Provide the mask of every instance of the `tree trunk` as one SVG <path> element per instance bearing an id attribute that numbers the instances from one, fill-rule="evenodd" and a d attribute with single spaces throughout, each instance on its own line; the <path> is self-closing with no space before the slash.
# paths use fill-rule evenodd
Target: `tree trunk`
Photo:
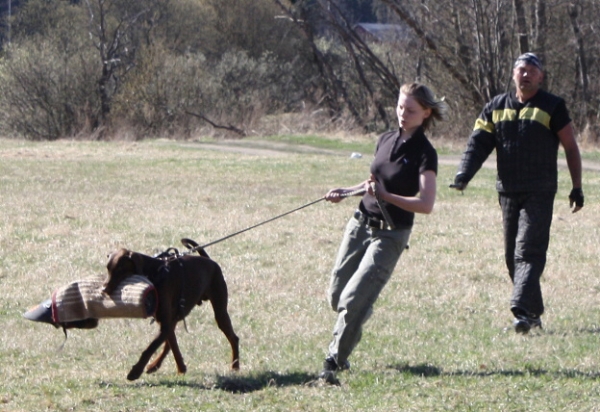
<path id="1" fill-rule="evenodd" d="M 535 52 L 544 64 L 545 61 L 546 47 L 547 30 L 546 15 L 546 0 L 537 0 L 535 8 L 535 37 L 534 42 L 535 48 Z"/>
<path id="2" fill-rule="evenodd" d="M 472 84 L 459 67 L 456 67 L 455 63 L 442 53 L 436 42 L 424 31 L 416 20 L 400 5 L 398 0 L 381 0 L 381 2 L 388 6 L 392 11 L 398 17 L 407 24 L 424 44 L 426 48 L 444 67 L 457 82 L 469 92 L 474 102 L 480 104 L 485 102 L 485 97 L 481 94 L 479 89 Z"/>
<path id="3" fill-rule="evenodd" d="M 583 124 L 584 127 L 589 126 L 589 130 L 593 133 L 593 139 L 597 140 L 597 126 L 595 120 L 596 115 L 592 106 L 592 102 L 590 98 L 589 87 L 589 76 L 585 48 L 585 39 L 581 32 L 580 25 L 578 20 L 580 11 L 583 12 L 583 5 L 578 2 L 574 2 L 567 6 L 567 10 L 576 42 L 575 52 L 577 61 L 577 72 L 581 90 L 580 105 L 580 113 L 584 115 Z"/>
<path id="4" fill-rule="evenodd" d="M 520 53 L 522 54 L 530 51 L 529 45 L 527 24 L 526 22 L 525 13 L 523 5 L 523 0 L 514 0 L 514 5 L 517 21 L 518 36 L 519 42 Z"/>

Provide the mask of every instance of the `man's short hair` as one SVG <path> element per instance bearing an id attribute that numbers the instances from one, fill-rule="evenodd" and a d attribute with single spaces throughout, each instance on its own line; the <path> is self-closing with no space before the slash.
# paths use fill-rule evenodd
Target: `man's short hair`
<path id="1" fill-rule="evenodd" d="M 538 57 L 533 53 L 528 52 L 521 55 L 517 58 L 514 64 L 514 69 L 522 64 L 529 64 L 535 66 L 539 69 L 543 71 L 543 68 L 541 63 Z"/>

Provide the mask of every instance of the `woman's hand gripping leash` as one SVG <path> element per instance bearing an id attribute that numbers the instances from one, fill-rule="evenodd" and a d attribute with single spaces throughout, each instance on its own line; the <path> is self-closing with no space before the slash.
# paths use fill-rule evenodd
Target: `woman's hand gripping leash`
<path id="1" fill-rule="evenodd" d="M 367 193 L 375 197 L 382 213 L 385 221 L 387 225 L 390 229 L 394 229 L 393 222 L 385 206 L 385 202 L 380 199 L 377 190 L 377 183 L 372 175 L 369 179 L 358 185 L 348 188 L 339 188 L 330 190 L 325 196 L 324 199 L 332 203 L 338 203 L 347 197 L 363 195 Z"/>
<path id="2" fill-rule="evenodd" d="M 360 185 L 355 187 L 349 188 L 339 188 L 330 190 L 324 197 L 325 200 L 334 203 L 338 203 L 347 197 L 363 195 L 367 190 L 364 185 Z"/>

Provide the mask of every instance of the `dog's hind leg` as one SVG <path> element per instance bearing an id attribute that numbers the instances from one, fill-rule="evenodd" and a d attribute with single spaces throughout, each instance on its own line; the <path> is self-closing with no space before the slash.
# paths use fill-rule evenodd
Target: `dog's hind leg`
<path id="1" fill-rule="evenodd" d="M 173 333 L 169 336 L 169 340 L 167 341 L 173 352 L 173 356 L 177 365 L 177 373 L 183 374 L 187 372 L 187 368 L 184 363 L 183 358 L 179 349 L 179 345 L 177 343 L 177 338 L 175 335 L 175 329 L 173 329 Z"/>
<path id="2" fill-rule="evenodd" d="M 231 365 L 231 369 L 235 370 L 239 370 L 239 338 L 235 333 L 232 326 L 230 318 L 226 311 L 215 314 L 215 318 L 218 326 L 225 335 L 229 342 L 231 347 L 232 352 Z"/>
<path id="3" fill-rule="evenodd" d="M 176 336 L 174 330 L 172 334 L 169 338 L 168 342 L 171 348 L 176 362 L 177 368 L 179 374 L 186 374 L 187 368 L 185 364 L 177 342 Z"/>
<path id="4" fill-rule="evenodd" d="M 228 303 L 227 290 L 224 280 L 215 288 L 218 293 L 214 293 L 210 296 L 210 300 L 213 307 L 216 322 L 220 330 L 224 333 L 230 344 L 232 351 L 231 369 L 235 370 L 239 370 L 239 337 L 235 334 L 227 308 Z"/>

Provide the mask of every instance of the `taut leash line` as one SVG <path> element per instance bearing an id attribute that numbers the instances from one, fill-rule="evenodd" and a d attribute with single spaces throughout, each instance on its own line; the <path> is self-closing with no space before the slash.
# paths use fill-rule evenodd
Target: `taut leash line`
<path id="1" fill-rule="evenodd" d="M 221 238 L 203 245 L 195 246 L 182 254 L 188 254 L 215 244 L 250 230 L 285 216 L 302 209 L 317 203 L 321 201 L 325 200 L 325 196 L 315 200 L 294 209 L 254 225 Z M 341 195 L 341 197 L 348 197 L 363 194 L 365 193 L 365 189 L 361 189 L 349 192 L 348 192 Z"/>
<path id="2" fill-rule="evenodd" d="M 259 223 L 247 228 L 231 234 L 219 239 L 203 245 L 193 248 L 188 252 L 192 252 L 198 249 L 204 248 L 220 242 L 255 228 L 280 218 L 297 211 L 312 205 L 321 201 L 325 199 L 324 197 L 318 199 L 299 207 L 284 213 L 267 220 Z"/>

